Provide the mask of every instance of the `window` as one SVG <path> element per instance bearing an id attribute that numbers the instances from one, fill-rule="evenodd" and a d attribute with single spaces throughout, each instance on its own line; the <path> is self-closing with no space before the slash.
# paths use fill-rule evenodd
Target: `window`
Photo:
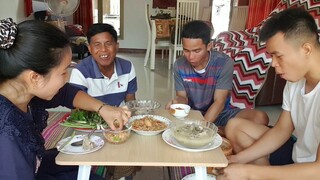
<path id="1" fill-rule="evenodd" d="M 224 31 L 228 31 L 230 18 L 230 7 L 232 0 L 212 0 L 212 22 L 214 29 L 214 33 L 213 38 L 215 38 L 219 33 Z"/>
<path id="2" fill-rule="evenodd" d="M 124 9 L 123 11 L 124 0 L 93 0 L 93 18 L 94 18 L 93 22 L 96 23 L 107 23 L 113 25 L 118 34 L 119 39 L 123 39 L 123 30 L 124 26 L 123 19 L 123 15 Z"/>

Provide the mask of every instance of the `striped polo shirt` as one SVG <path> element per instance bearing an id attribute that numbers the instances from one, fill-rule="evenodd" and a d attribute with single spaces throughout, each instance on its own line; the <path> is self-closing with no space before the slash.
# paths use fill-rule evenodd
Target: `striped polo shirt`
<path id="1" fill-rule="evenodd" d="M 113 106 L 117 106 L 124 105 L 125 101 L 126 94 L 134 94 L 137 90 L 137 81 L 134 66 L 130 61 L 117 57 L 114 64 L 114 73 L 110 79 L 101 73 L 98 66 L 96 62 L 91 55 L 84 59 L 72 70 L 69 82 L 79 87 L 86 92 L 91 96 L 96 98 L 108 104 Z"/>
<path id="2" fill-rule="evenodd" d="M 204 114 L 208 109 L 214 101 L 213 99 L 214 93 L 216 89 L 223 89 L 230 90 L 232 89 L 233 67 L 233 62 L 230 57 L 223 53 L 211 50 L 208 64 L 203 72 L 197 72 L 190 64 L 184 56 L 176 60 L 174 66 L 175 87 L 176 91 L 185 91 L 187 95 L 188 99 L 188 103 L 192 109 L 200 110 Z M 225 109 L 229 109 L 233 107 L 230 104 L 230 95 L 225 104 Z"/>

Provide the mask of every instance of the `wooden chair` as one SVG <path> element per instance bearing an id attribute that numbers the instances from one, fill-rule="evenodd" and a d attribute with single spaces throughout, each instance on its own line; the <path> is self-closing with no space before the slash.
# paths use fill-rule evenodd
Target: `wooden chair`
<path id="1" fill-rule="evenodd" d="M 155 30 L 157 29 L 157 24 L 156 24 L 158 20 L 151 20 L 150 10 L 150 6 L 147 2 L 145 5 L 145 13 L 147 25 L 148 37 L 147 51 L 146 52 L 144 62 L 144 66 L 147 66 L 147 64 L 150 58 L 150 68 L 151 70 L 155 69 L 155 53 L 156 49 L 162 49 L 162 59 L 163 57 L 164 50 L 169 48 L 169 38 L 170 40 L 169 33 L 167 37 L 163 37 L 159 36 Z"/>
<path id="2" fill-rule="evenodd" d="M 183 51 L 181 40 L 181 36 L 180 36 L 183 25 L 189 22 L 194 20 L 198 20 L 199 12 L 199 0 L 177 0 L 177 7 L 175 24 L 175 28 L 173 37 L 171 37 L 171 39 L 169 47 L 169 63 L 168 68 L 171 69 L 171 64 L 175 61 L 177 54 L 181 54 L 182 49 Z"/>

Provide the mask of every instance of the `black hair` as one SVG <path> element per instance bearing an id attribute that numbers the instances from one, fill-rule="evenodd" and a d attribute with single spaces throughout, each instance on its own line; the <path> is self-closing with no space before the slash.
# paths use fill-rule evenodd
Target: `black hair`
<path id="1" fill-rule="evenodd" d="M 117 33 L 113 26 L 109 24 L 103 23 L 95 23 L 97 24 L 93 24 L 89 29 L 87 33 L 87 38 L 89 43 L 91 42 L 91 38 L 97 34 L 105 32 L 107 32 L 112 36 L 114 41 L 117 42 Z"/>
<path id="2" fill-rule="evenodd" d="M 318 39 L 319 39 L 318 33 L 318 29 L 314 19 L 307 11 L 302 8 L 290 8 L 275 14 L 268 19 L 264 22 L 260 31 L 259 36 L 260 41 L 265 42 L 279 32 L 283 32 L 286 39 L 298 40 L 303 41 L 307 39 L 312 40 L 319 45 Z"/>
<path id="3" fill-rule="evenodd" d="M 10 48 L 6 49 L 0 49 L 0 84 L 7 80 L 15 78 L 19 75 L 24 71 L 29 69 L 34 71 L 42 75 L 45 75 L 49 73 L 51 69 L 57 66 L 61 63 L 62 58 L 63 49 L 70 46 L 69 41 L 65 33 L 53 25 L 45 22 L 34 20 L 27 20 L 17 25 L 17 32 L 14 43 Z"/>
<path id="4" fill-rule="evenodd" d="M 199 20 L 194 20 L 196 21 L 191 21 L 185 24 L 183 27 L 181 34 L 181 38 L 200 39 L 202 39 L 203 43 L 207 45 L 208 44 L 210 43 L 211 37 L 211 33 L 212 29 L 210 28 L 208 24 L 203 21 Z"/>

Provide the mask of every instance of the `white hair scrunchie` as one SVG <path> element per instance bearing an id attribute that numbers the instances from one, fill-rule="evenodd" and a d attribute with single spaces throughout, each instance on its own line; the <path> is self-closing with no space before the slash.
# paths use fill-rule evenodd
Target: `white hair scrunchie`
<path id="1" fill-rule="evenodd" d="M 0 20 L 0 48 L 5 49 L 7 49 L 11 47 L 14 43 L 15 38 L 17 33 L 17 26 L 15 22 L 13 22 L 12 18 L 8 18 L 6 19 Z"/>

